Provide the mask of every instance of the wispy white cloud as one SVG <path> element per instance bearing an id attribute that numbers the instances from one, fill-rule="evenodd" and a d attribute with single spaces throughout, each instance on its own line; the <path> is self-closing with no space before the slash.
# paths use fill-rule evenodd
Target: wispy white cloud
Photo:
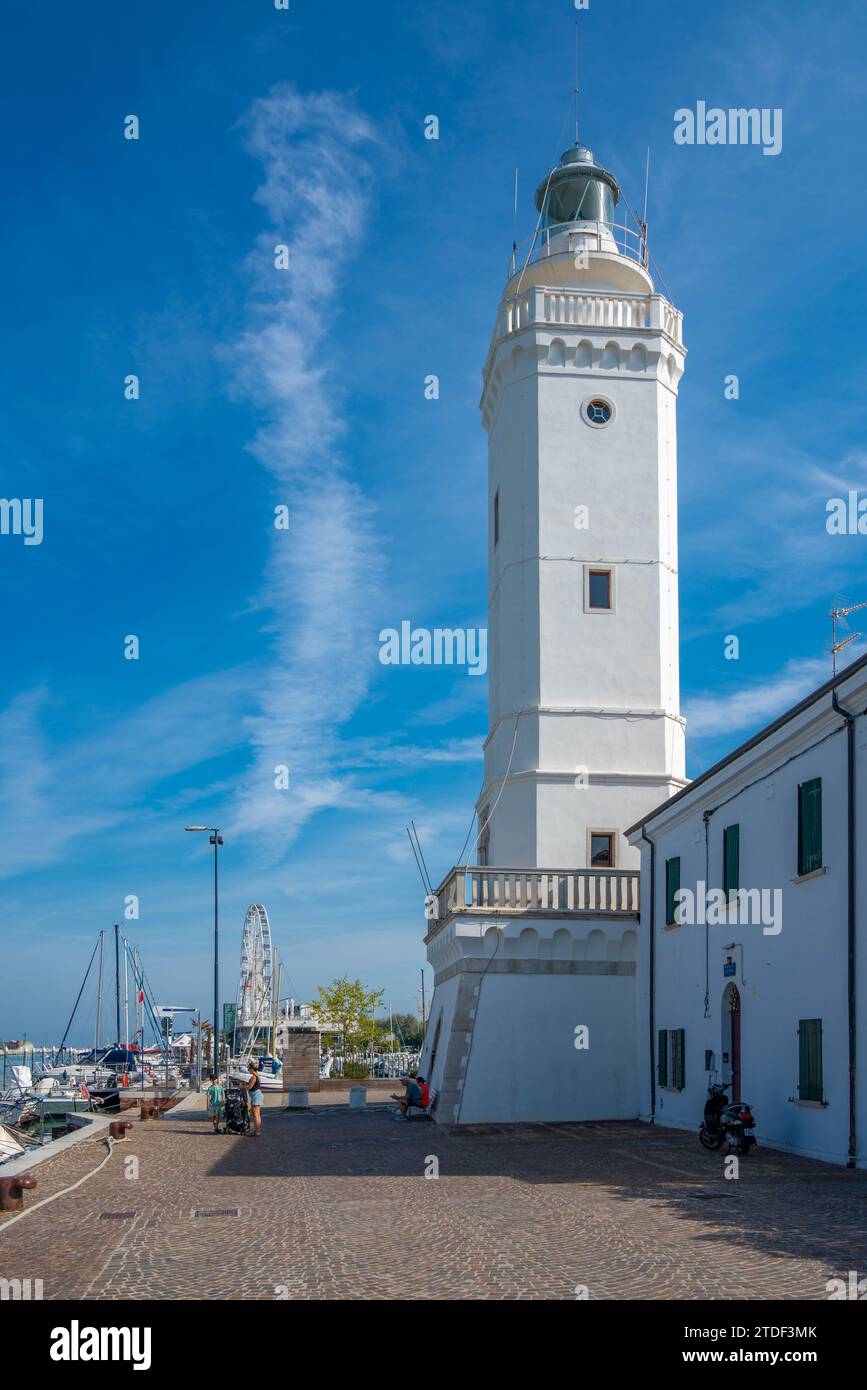
<path id="1" fill-rule="evenodd" d="M 364 236 L 376 174 L 371 159 L 379 140 L 369 121 L 348 98 L 331 92 L 305 96 L 289 85 L 280 85 L 254 104 L 242 124 L 247 148 L 261 163 L 265 178 L 255 196 L 269 220 L 248 262 L 252 277 L 247 326 L 231 353 L 236 385 L 266 417 L 250 448 L 281 486 L 275 497 L 290 508 L 291 528 L 275 532 L 262 600 L 271 614 L 271 648 L 255 714 L 245 722 L 255 755 L 234 806 L 233 830 L 243 834 L 264 834 L 286 846 L 309 817 L 325 807 L 345 805 L 352 791 L 332 769 L 335 736 L 364 698 L 376 656 L 375 606 L 381 570 L 372 508 L 336 447 L 344 431 L 339 374 L 327 366 L 342 274 Z M 288 270 L 274 268 L 274 247 L 288 247 Z M 275 768 L 289 767 L 289 789 L 275 789 Z"/>
<path id="2" fill-rule="evenodd" d="M 771 678 L 730 694 L 703 694 L 687 699 L 685 705 L 688 735 L 693 738 L 710 738 L 756 730 L 777 717 L 827 681 L 831 674 L 829 657 L 789 661 L 783 669 Z M 839 664 L 839 669 L 864 654 L 865 646 L 857 642 L 852 644 Z"/>
<path id="3" fill-rule="evenodd" d="M 419 745 L 395 743 L 385 738 L 360 740 L 353 742 L 340 757 L 338 765 L 356 768 L 391 768 L 420 767 L 426 764 L 482 763 L 483 734 L 476 737 L 448 739 L 437 745 Z"/>
<path id="4" fill-rule="evenodd" d="M 243 720 L 257 684 L 254 673 L 238 668 L 187 681 L 142 704 L 131 714 L 99 724 L 96 732 L 56 747 L 41 730 L 53 708 L 49 692 L 41 687 L 18 695 L 0 715 L 0 879 L 56 861 L 74 841 L 104 832 L 128 819 L 134 809 L 139 834 L 145 821 L 156 816 L 159 788 L 178 774 L 192 771 L 238 747 L 244 741 Z M 197 795 L 192 790 L 175 802 L 188 803 Z"/>
<path id="5" fill-rule="evenodd" d="M 98 830 L 111 821 L 111 813 L 104 808 L 84 811 L 71 818 L 58 811 L 58 800 L 64 797 L 66 786 L 61 770 L 53 760 L 40 727 L 40 718 L 48 699 L 47 690 L 37 689 L 18 695 L 0 716 L 0 879 L 51 862 L 75 836 Z"/>
<path id="6" fill-rule="evenodd" d="M 367 789 L 335 758 L 341 729 L 363 701 L 376 662 L 381 545 L 377 543 L 373 506 L 354 480 L 337 444 L 345 429 L 339 374 L 326 365 L 343 272 L 363 238 L 376 179 L 372 153 L 384 154 L 371 125 L 350 99 L 334 93 L 303 94 L 283 84 L 253 105 L 240 125 L 247 148 L 262 164 L 264 179 L 255 196 L 269 219 L 244 267 L 249 279 L 246 327 L 227 354 L 234 388 L 260 412 L 263 421 L 249 449 L 275 480 L 274 502 L 289 506 L 290 528 L 275 532 L 258 602 L 267 644 L 258 661 L 179 685 L 57 751 L 39 730 L 49 695 L 40 689 L 21 696 L 0 715 L 0 817 L 7 828 L 0 842 L 0 877 L 54 862 L 75 839 L 116 827 L 134 814 L 153 831 L 168 807 L 173 817 L 208 791 L 214 813 L 234 833 L 265 838 L 278 859 L 302 825 L 320 809 L 336 806 L 369 815 L 374 808 L 389 816 L 397 811 L 394 794 Z M 160 785 L 209 761 L 246 746 L 253 753 L 245 774 L 234 780 L 208 776 L 205 788 L 167 789 L 168 802 L 160 803 Z M 290 767 L 290 790 L 278 791 L 273 783 L 278 763 Z M 276 244 L 288 246 L 288 271 L 274 268 Z"/>
<path id="7" fill-rule="evenodd" d="M 857 537 L 829 535 L 826 528 L 828 500 L 867 487 L 867 457 L 859 451 L 848 451 L 842 458 L 823 460 L 802 447 L 774 448 L 770 426 L 744 445 L 727 447 L 726 468 L 702 473 L 698 512 L 682 539 L 682 570 L 700 584 L 700 608 L 684 614 L 683 635 L 686 639 L 710 631 L 740 632 L 749 624 L 780 618 L 783 614 L 810 609 L 823 620 L 832 601 L 853 591 L 853 581 L 863 568 Z M 805 572 L 821 576 L 823 588 L 803 585 Z M 715 601 L 722 562 L 726 579 L 724 597 Z"/>
<path id="8" fill-rule="evenodd" d="M 412 723 L 442 725 L 486 709 L 487 703 L 487 681 L 462 679 L 454 684 L 449 694 L 414 711 L 412 718 Z"/>

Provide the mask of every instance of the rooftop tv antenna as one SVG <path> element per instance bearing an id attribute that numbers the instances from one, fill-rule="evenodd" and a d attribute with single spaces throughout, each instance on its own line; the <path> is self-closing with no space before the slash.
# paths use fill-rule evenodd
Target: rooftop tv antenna
<path id="1" fill-rule="evenodd" d="M 867 600 L 847 607 L 833 607 L 830 612 L 832 624 L 832 672 L 835 677 L 837 673 L 837 653 L 841 651 L 853 641 L 864 635 L 860 632 L 853 633 L 841 641 L 837 642 L 837 624 L 839 620 L 856 611 L 867 608 Z"/>

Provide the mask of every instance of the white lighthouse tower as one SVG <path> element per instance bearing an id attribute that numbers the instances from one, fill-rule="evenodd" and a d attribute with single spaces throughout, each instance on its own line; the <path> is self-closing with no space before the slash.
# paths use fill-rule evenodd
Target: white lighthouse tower
<path id="1" fill-rule="evenodd" d="M 540 185 L 535 198 L 541 219 L 528 258 L 514 257 L 486 359 L 481 409 L 489 441 L 489 720 L 483 792 L 478 802 L 481 862 L 494 865 L 638 867 L 622 833 L 625 828 L 684 784 L 684 731 L 679 709 L 676 472 L 676 397 L 684 361 L 680 314 L 656 288 L 647 269 L 646 233 L 614 224 L 621 189 L 584 146 L 575 145 Z"/>
<path id="2" fill-rule="evenodd" d="M 479 834 L 467 863 L 454 867 L 428 901 L 427 950 L 435 985 L 421 1067 L 437 1095 L 434 1117 L 445 1123 L 635 1117 L 638 1113 L 639 859 L 623 832 L 684 785 L 684 725 L 679 711 L 676 481 L 676 398 L 684 363 L 681 316 L 654 282 L 648 267 L 646 227 L 617 226 L 620 186 L 588 149 L 576 143 L 536 190 L 539 221 L 529 250 L 514 254 L 485 365 L 481 409 L 489 441 L 489 720 L 483 789 L 477 805 Z"/>

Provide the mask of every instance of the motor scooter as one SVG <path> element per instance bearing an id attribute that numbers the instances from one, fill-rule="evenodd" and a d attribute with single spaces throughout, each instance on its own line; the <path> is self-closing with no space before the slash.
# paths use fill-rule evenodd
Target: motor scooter
<path id="1" fill-rule="evenodd" d="M 699 1130 L 699 1140 L 703 1147 L 715 1152 L 727 1144 L 727 1150 L 745 1157 L 756 1143 L 754 1132 L 755 1122 L 750 1106 L 744 1102 L 728 1102 L 729 1087 L 722 1083 L 711 1083 L 708 1090 L 708 1097 L 705 1104 L 703 1120 Z"/>

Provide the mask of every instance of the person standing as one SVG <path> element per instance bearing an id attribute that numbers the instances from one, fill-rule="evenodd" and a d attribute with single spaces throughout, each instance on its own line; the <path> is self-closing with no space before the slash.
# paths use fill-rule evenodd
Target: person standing
<path id="1" fill-rule="evenodd" d="M 248 1065 L 251 1075 L 247 1084 L 248 1097 L 254 1125 L 253 1137 L 261 1137 L 261 1108 L 263 1101 L 260 1078 L 255 1060 L 251 1060 Z"/>
<path id="2" fill-rule="evenodd" d="M 220 1083 L 217 1075 L 213 1074 L 210 1077 L 210 1083 L 207 1090 L 207 1107 L 208 1113 L 212 1120 L 215 1133 L 219 1133 L 221 1120 L 223 1115 L 224 1095 L 224 1089 Z"/>

